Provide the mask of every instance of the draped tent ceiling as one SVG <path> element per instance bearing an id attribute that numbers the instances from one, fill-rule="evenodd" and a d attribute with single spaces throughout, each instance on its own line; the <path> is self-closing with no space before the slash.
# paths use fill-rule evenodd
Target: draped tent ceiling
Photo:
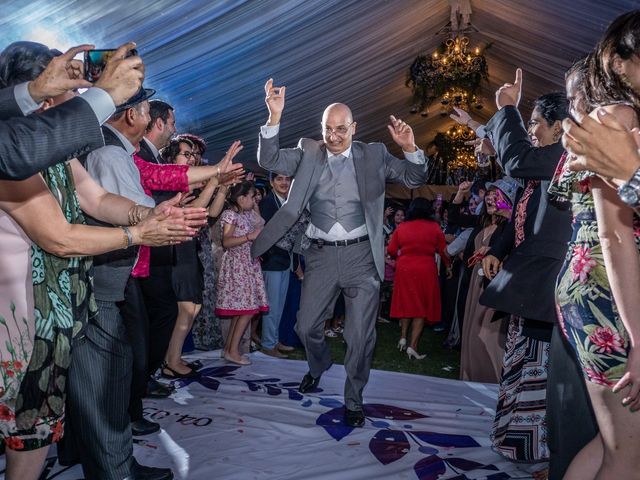
<path id="1" fill-rule="evenodd" d="M 435 33 L 449 21 L 448 0 L 183 0 L 126 1 L 122 0 L 37 0 L 24 2 L 0 0 L 1 47 L 17 40 L 36 40 L 61 49 L 80 43 L 95 43 L 98 48 L 111 48 L 131 39 L 137 42 L 147 68 L 145 86 L 157 89 L 157 96 L 175 106 L 179 131 L 199 134 L 209 142 L 208 158 L 217 161 L 234 139 L 241 139 L 245 147 L 239 158 L 247 167 L 257 170 L 256 151 L 259 128 L 266 120 L 263 85 L 267 78 L 273 77 L 276 85 L 287 85 L 287 102 L 282 123 L 281 146 L 294 146 L 301 136 L 320 137 L 320 117 L 326 104 L 342 101 L 350 106 L 358 123 L 357 140 L 382 141 L 397 153 L 386 127 L 390 113 L 403 118 L 413 125 L 418 145 L 424 146 L 439 132 L 449 127 L 453 122 L 435 111 L 427 117 L 409 113 L 412 94 L 405 84 L 408 68 L 417 54 L 433 51 L 445 38 Z M 613 17 L 640 6 L 637 0 L 472 0 L 472 23 L 479 31 L 470 35 L 471 46 L 493 44 L 486 52 L 489 68 L 489 84 L 483 84 L 484 109 L 473 114 L 484 122 L 496 111 L 492 93 L 502 84 L 513 80 L 516 66 L 524 69 L 524 113 L 528 115 L 527 104 L 538 95 L 563 88 L 563 74 L 572 62 L 590 50 Z"/>

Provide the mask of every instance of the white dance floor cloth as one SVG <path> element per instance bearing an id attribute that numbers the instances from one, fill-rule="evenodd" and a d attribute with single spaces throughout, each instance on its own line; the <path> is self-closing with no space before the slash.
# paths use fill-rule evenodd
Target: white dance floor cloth
<path id="1" fill-rule="evenodd" d="M 334 365 L 323 376 L 317 391 L 302 396 L 296 389 L 307 369 L 306 362 L 274 359 L 258 353 L 252 354 L 253 365 L 245 367 L 237 367 L 220 360 L 214 351 L 197 357 L 203 361 L 202 376 L 199 380 L 176 382 L 178 389 L 171 399 L 145 401 L 145 415 L 161 424 L 161 433 L 135 439 L 135 456 L 141 464 L 172 467 L 178 479 L 208 480 L 215 479 L 294 479 L 315 480 L 402 479 L 443 480 L 531 478 L 531 471 L 542 468 L 509 463 L 491 450 L 489 438 L 497 395 L 497 386 L 373 370 L 364 394 L 366 421 L 365 428 L 353 429 L 343 423 L 343 389 L 345 374 L 342 365 Z M 76 480 L 83 477 L 79 466 L 63 469 L 50 460 L 48 471 L 42 478 L 62 480 Z"/>

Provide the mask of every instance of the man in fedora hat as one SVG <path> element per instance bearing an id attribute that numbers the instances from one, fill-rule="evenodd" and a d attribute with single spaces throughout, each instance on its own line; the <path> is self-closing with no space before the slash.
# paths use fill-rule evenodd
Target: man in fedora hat
<path id="1" fill-rule="evenodd" d="M 173 478 L 172 470 L 140 466 L 133 457 L 132 434 L 128 409 L 130 397 L 132 373 L 132 350 L 128 331 L 118 305 L 124 301 L 126 288 L 138 249 L 129 248 L 94 257 L 94 291 L 99 315 L 89 320 L 84 337 L 75 348 L 72 362 L 69 397 L 68 423 L 73 433 L 66 435 L 73 444 L 87 478 L 128 478 L 161 480 Z M 114 114 L 102 128 L 105 146 L 91 152 L 86 159 L 87 170 L 107 191 L 124 196 L 143 206 L 154 207 L 155 201 L 145 194 L 140 181 L 140 174 L 133 160 L 133 156 L 150 120 L 148 100 L 156 91 L 141 87 L 137 93 L 117 109 Z"/>

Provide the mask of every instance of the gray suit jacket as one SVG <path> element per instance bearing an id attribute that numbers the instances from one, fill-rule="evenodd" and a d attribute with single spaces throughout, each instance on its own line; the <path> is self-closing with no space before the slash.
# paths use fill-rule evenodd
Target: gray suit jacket
<path id="1" fill-rule="evenodd" d="M 279 136 L 267 139 L 259 135 L 258 162 L 261 167 L 279 174 L 294 177 L 286 203 L 281 207 L 267 224 L 252 245 L 252 256 L 257 257 L 264 253 L 281 238 L 295 223 L 307 205 L 321 176 L 326 156 L 326 149 L 323 141 L 302 138 L 296 148 L 279 149 Z M 384 274 L 384 243 L 382 230 L 385 190 L 386 181 L 402 183 L 409 188 L 420 187 L 427 179 L 427 164 L 416 164 L 396 158 L 389 153 L 384 144 L 378 143 L 367 144 L 355 141 L 352 145 L 352 152 L 358 188 L 375 263 L 380 279 Z"/>
<path id="2" fill-rule="evenodd" d="M 86 101 L 79 97 L 70 100 L 41 114 L 34 114 L 24 117 L 15 99 L 13 87 L 0 89 L 0 179 L 18 180 L 26 178 L 57 163 L 76 157 L 103 146 L 104 142 L 99 123 L 94 112 Z"/>

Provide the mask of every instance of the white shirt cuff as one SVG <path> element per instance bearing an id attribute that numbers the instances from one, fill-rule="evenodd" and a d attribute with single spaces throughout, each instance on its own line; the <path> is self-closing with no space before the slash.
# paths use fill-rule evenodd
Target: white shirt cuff
<path id="1" fill-rule="evenodd" d="M 19 84 L 14 87 L 14 96 L 19 107 L 25 116 L 35 111 L 41 107 L 42 103 L 39 104 L 35 102 L 29 93 L 28 88 L 28 81 L 23 83 Z"/>
<path id="2" fill-rule="evenodd" d="M 85 91 L 80 97 L 89 103 L 89 105 L 93 111 L 101 125 L 107 121 L 112 116 L 115 111 L 115 105 L 110 95 L 105 91 L 96 87 L 92 87 Z"/>
<path id="3" fill-rule="evenodd" d="M 265 125 L 261 126 L 261 134 L 263 138 L 267 139 L 275 137 L 279 132 L 279 124 L 271 126 L 272 125 Z"/>
<path id="4" fill-rule="evenodd" d="M 480 138 L 483 138 L 487 137 L 487 130 L 485 125 L 480 125 L 475 131 L 476 135 Z"/>
<path id="5" fill-rule="evenodd" d="M 408 161 L 412 163 L 421 165 L 426 163 L 424 153 L 421 149 L 417 148 L 415 152 L 409 152 L 403 151 L 405 157 Z"/>

